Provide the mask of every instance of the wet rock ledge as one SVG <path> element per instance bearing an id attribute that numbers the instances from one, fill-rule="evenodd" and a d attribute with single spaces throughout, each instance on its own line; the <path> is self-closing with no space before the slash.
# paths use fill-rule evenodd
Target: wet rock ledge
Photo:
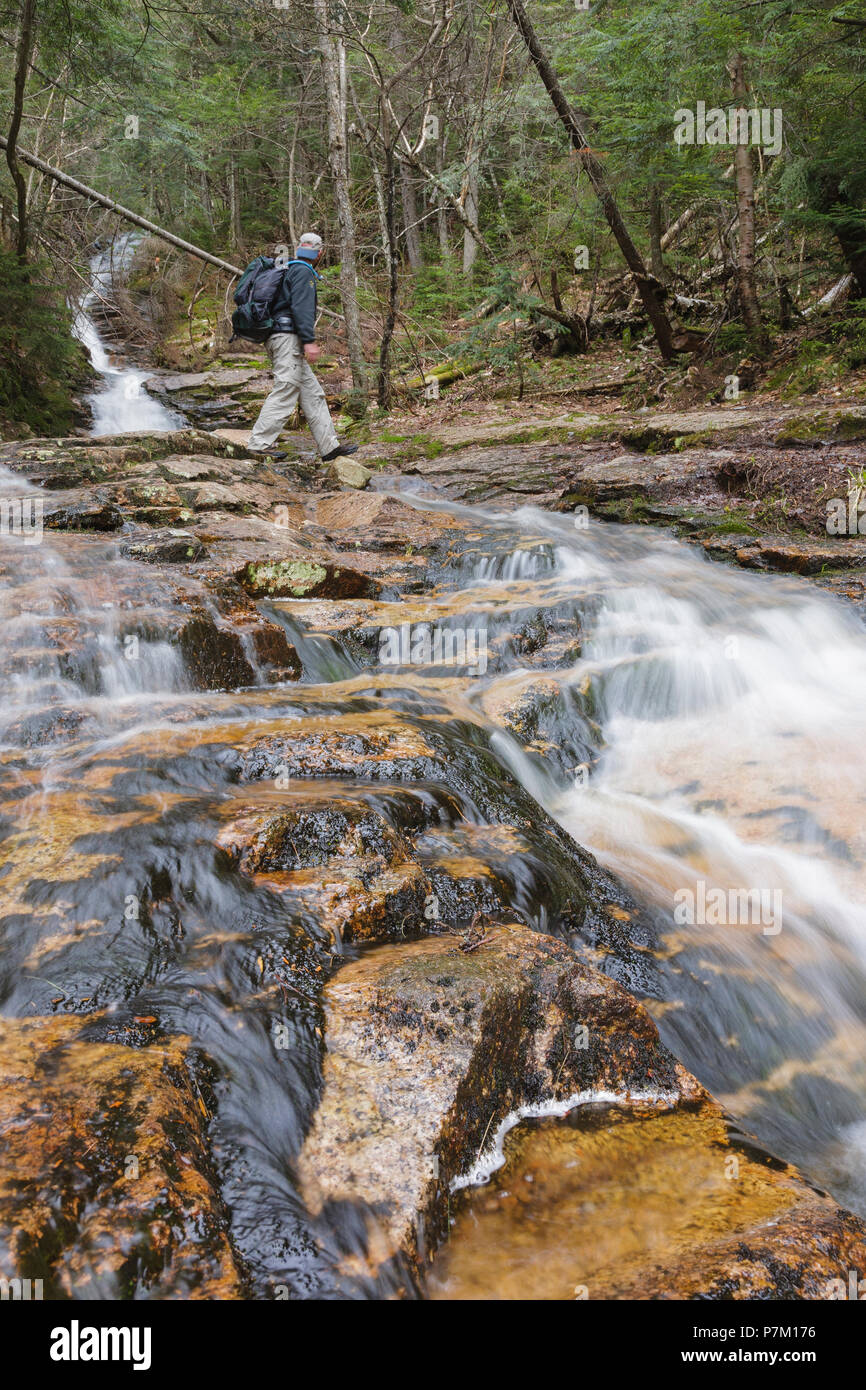
<path id="1" fill-rule="evenodd" d="M 109 1040 L 112 1028 L 104 1014 L 85 1018 L 2 1019 L 0 1030 L 0 1263 L 17 1278 L 43 1281 L 46 1298 L 122 1299 L 147 1292 L 163 1297 L 227 1300 L 240 1296 L 240 1275 L 226 1232 L 225 1213 L 208 1156 L 206 1136 L 207 1107 L 189 1065 L 189 1039 L 174 1038 L 162 1045 L 128 1047 Z"/>
<path id="2" fill-rule="evenodd" d="M 90 610 L 101 604 L 121 614 L 112 637 L 120 649 L 127 638 L 166 642 L 181 654 L 194 689 L 216 690 L 298 679 L 302 664 L 284 626 L 272 620 L 258 605 L 261 599 L 373 599 L 382 594 L 395 598 L 421 589 L 432 560 L 444 558 L 460 526 L 441 514 L 420 512 L 382 495 L 308 491 L 305 478 L 286 475 L 244 457 L 242 448 L 215 435 L 188 429 L 161 434 L 25 441 L 0 445 L 0 460 L 42 504 L 42 525 L 63 546 L 73 545 L 87 570 L 86 595 Z M 94 664 L 85 620 L 69 615 L 54 624 L 46 647 L 44 626 L 32 649 L 4 653 L 3 666 L 56 667 L 85 683 Z M 0 551 L 0 575 L 17 591 L 8 613 L 15 618 L 38 607 L 38 578 L 28 589 L 14 557 Z M 114 547 L 129 564 L 104 569 Z"/>
<path id="3" fill-rule="evenodd" d="M 362 1203 L 369 1211 L 371 1259 L 381 1261 L 407 1256 L 417 1268 L 447 1233 L 450 1189 L 496 1144 L 499 1129 L 518 1111 L 570 1106 L 593 1099 L 633 1107 L 649 1103 L 666 1107 L 699 1097 L 700 1087 L 660 1044 L 655 1024 L 627 992 L 577 959 L 567 946 L 513 922 L 370 951 L 342 969 L 326 990 L 327 1028 L 323 1097 L 298 1162 L 303 1192 L 313 1212 L 338 1202 Z"/>

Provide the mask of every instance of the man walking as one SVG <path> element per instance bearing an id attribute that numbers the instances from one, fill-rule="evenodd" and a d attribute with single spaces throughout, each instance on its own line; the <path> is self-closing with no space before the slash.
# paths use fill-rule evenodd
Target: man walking
<path id="1" fill-rule="evenodd" d="M 247 445 L 250 452 L 273 459 L 284 459 L 287 455 L 274 447 L 279 434 L 299 402 L 321 456 L 326 461 L 357 452 L 358 446 L 340 443 L 334 428 L 323 389 L 312 369 L 321 351 L 315 340 L 318 274 L 314 268 L 322 255 L 323 241 L 316 233 L 304 233 L 300 238 L 295 259 L 286 266 L 280 286 L 272 302 L 270 314 L 275 326 L 264 344 L 274 369 L 274 387 L 264 402 Z"/>

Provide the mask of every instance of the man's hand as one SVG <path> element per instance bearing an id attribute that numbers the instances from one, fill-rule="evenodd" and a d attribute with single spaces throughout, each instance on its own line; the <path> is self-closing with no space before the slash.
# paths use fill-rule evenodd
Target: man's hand
<path id="1" fill-rule="evenodd" d="M 321 349 L 319 345 L 315 343 L 306 343 L 304 346 L 304 354 L 307 361 L 311 364 L 315 364 L 321 355 Z"/>

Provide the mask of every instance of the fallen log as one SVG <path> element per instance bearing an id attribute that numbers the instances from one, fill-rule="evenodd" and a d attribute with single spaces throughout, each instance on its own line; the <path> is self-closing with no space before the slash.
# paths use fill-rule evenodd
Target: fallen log
<path id="1" fill-rule="evenodd" d="M 582 350 L 588 345 L 589 337 L 587 323 L 581 316 L 569 314 L 541 304 L 532 304 L 526 306 L 531 316 L 540 316 L 551 320 L 566 329 L 574 341 L 580 344 Z"/>
<path id="2" fill-rule="evenodd" d="M 455 381 L 479 371 L 483 367 L 483 363 L 464 363 L 452 361 L 446 361 L 427 370 L 423 376 L 415 376 L 404 383 L 405 389 L 413 391 L 422 389 L 434 383 L 443 386 L 451 384 Z"/>
<path id="3" fill-rule="evenodd" d="M 479 306 L 463 315 L 457 320 L 458 324 L 469 324 L 491 316 L 496 311 L 499 306 L 499 301 L 491 297 L 484 301 Z"/>
<path id="4" fill-rule="evenodd" d="M 842 277 L 823 295 L 814 303 L 801 311 L 802 318 L 808 318 L 824 309 L 829 309 L 834 307 L 845 300 L 854 283 L 854 277 L 850 272 Z"/>
<path id="5" fill-rule="evenodd" d="M 710 313 L 715 312 L 718 306 L 711 301 L 701 298 L 673 294 L 673 303 L 678 310 L 685 312 L 701 312 Z"/>
<path id="6" fill-rule="evenodd" d="M 710 197 L 703 197 L 683 211 L 661 236 L 660 247 L 663 252 L 671 247 L 678 239 L 682 233 L 711 202 Z M 735 166 L 731 164 L 726 169 L 722 177 L 727 180 L 733 176 Z"/>

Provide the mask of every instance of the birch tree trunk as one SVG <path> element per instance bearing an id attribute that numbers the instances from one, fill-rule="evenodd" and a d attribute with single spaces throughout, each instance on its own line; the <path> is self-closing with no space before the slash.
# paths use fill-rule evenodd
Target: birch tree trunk
<path id="1" fill-rule="evenodd" d="M 451 257 L 447 209 L 440 196 L 437 206 L 437 230 L 441 259 L 443 264 L 447 264 Z M 439 141 L 437 146 L 435 166 L 437 175 L 441 178 L 445 165 L 445 131 L 444 126 L 440 124 Z"/>
<path id="2" fill-rule="evenodd" d="M 340 286 L 347 331 L 348 347 L 354 391 L 366 394 L 367 382 L 362 343 L 357 293 L 356 239 L 349 187 L 348 154 L 345 135 L 346 123 L 338 48 L 329 28 L 330 22 L 328 0 L 313 0 L 326 100 L 329 166 L 340 234 Z"/>
<path id="3" fill-rule="evenodd" d="M 488 42 L 480 91 L 477 98 L 476 114 L 471 127 L 466 149 L 466 169 L 463 181 L 460 200 L 470 221 L 477 225 L 479 216 L 480 158 L 484 135 L 485 108 L 491 72 L 496 29 L 495 21 L 491 18 Z M 471 273 L 477 257 L 479 243 L 468 228 L 464 226 L 463 253 L 463 273 L 465 277 Z M 466 70 L 470 72 L 475 64 L 477 45 L 474 33 L 474 4 L 469 0 L 468 11 L 472 21 L 472 35 L 466 57 Z"/>
<path id="4" fill-rule="evenodd" d="M 383 328 L 380 350 L 377 396 L 378 405 L 384 410 L 390 409 L 392 397 L 390 373 L 390 351 L 397 318 L 399 288 L 397 244 L 395 226 L 395 164 L 393 144 L 386 137 L 385 146 L 385 186 L 384 227 L 386 239 L 388 270 L 388 306 Z"/>
<path id="5" fill-rule="evenodd" d="M 468 217 L 477 225 L 478 217 L 479 168 L 479 157 L 476 149 L 472 148 L 469 152 L 465 187 L 464 206 Z M 463 272 L 465 276 L 471 274 L 477 255 L 478 243 L 468 228 L 464 228 L 463 251 Z"/>

